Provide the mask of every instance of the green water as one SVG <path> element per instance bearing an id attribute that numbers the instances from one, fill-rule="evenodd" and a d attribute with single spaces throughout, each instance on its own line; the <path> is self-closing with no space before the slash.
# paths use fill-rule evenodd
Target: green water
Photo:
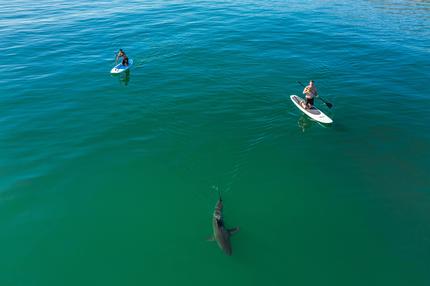
<path id="1" fill-rule="evenodd" d="M 429 101 L 430 45 L 430 5 L 428 1 L 152 1 L 52 1 L 0 1 L 0 51 L 2 55 L 0 91 L 0 285 L 392 285 L 430 285 L 430 155 Z M 289 99 L 289 95 L 302 93 L 296 81 L 315 80 L 320 95 L 334 104 L 333 110 L 316 101 L 317 106 L 335 120 L 331 126 L 323 126 L 304 117 Z M 232 239 L 233 257 L 225 256 L 215 244 L 205 240 L 211 235 L 212 211 L 217 199 L 216 187 L 223 193 L 226 225 L 242 228 Z M 109 75 L 117 49 L 122 47 L 135 62 L 129 74 Z"/>

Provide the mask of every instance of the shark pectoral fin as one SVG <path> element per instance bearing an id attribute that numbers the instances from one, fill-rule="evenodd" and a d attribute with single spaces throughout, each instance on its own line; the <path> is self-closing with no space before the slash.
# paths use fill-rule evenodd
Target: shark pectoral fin
<path id="1" fill-rule="evenodd" d="M 235 227 L 235 228 L 228 229 L 229 236 L 230 235 L 232 235 L 240 230 L 240 228 L 239 227 Z"/>
<path id="2" fill-rule="evenodd" d="M 216 240 L 215 239 L 214 236 L 212 236 L 207 239 L 208 242 L 212 242 Z"/>

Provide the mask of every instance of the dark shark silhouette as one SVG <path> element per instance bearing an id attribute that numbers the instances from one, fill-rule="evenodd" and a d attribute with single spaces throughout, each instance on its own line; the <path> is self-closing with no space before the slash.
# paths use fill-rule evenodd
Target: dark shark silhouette
<path id="1" fill-rule="evenodd" d="M 232 255 L 232 248 L 230 240 L 231 235 L 239 231 L 239 227 L 231 228 L 232 229 L 227 229 L 224 223 L 223 217 L 222 215 L 223 203 L 220 193 L 219 198 L 215 206 L 212 222 L 213 230 L 213 237 L 210 238 L 211 241 L 216 241 L 219 246 L 223 252 L 230 256 Z"/>

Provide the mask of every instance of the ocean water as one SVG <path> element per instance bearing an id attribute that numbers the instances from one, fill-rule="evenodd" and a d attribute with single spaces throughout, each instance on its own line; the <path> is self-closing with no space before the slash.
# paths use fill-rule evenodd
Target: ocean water
<path id="1" fill-rule="evenodd" d="M 0 85 L 0 285 L 388 285 L 430 285 L 430 106 L 430 2 L 398 0 L 376 1 L 231 1 L 130 1 L 0 0 L 0 52 L 2 56 Z M 314 79 L 321 96 L 335 105 L 331 110 L 318 100 L 315 104 L 335 121 L 331 126 L 320 125 L 304 116 L 289 99 L 289 94 L 300 94 L 302 89 L 296 82 Z M 233 255 L 228 258 L 215 244 L 207 241 L 211 234 L 212 211 L 217 199 L 217 188 L 223 194 L 226 225 L 242 228 L 232 237 Z M 129 73 L 111 77 L 110 73 L 117 49 L 123 48 L 135 64 Z"/>

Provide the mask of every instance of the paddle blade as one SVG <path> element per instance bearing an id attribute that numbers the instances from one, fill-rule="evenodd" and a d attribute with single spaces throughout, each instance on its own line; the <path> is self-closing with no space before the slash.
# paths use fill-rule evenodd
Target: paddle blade
<path id="1" fill-rule="evenodd" d="M 331 103 L 320 97 L 316 97 L 318 98 L 325 103 L 328 108 L 332 108 L 333 106 Z"/>

